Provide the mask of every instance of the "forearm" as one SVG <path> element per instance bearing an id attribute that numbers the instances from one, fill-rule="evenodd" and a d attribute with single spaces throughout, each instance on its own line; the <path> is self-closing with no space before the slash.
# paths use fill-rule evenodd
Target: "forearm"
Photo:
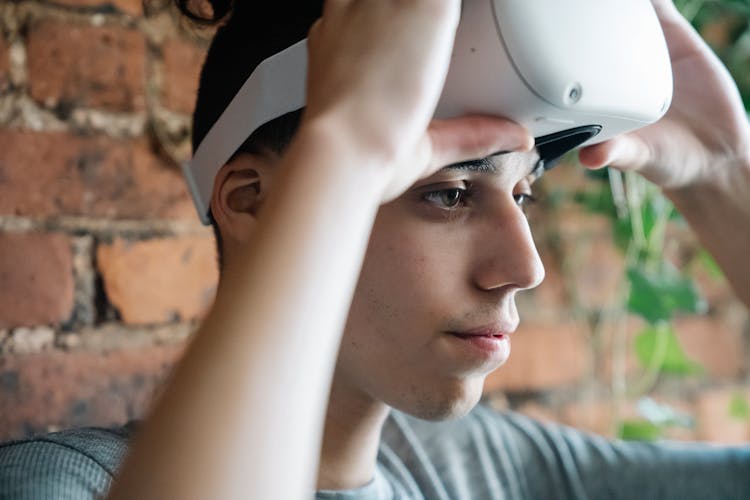
<path id="1" fill-rule="evenodd" d="M 198 332 L 139 437 L 110 498 L 302 498 L 310 495 L 314 482 L 328 392 L 343 327 L 383 187 L 377 169 L 363 167 L 352 154 L 332 146 L 332 142 L 318 144 L 320 133 L 302 131 L 283 160 L 277 186 L 265 204 L 243 262 L 225 270 L 215 306 Z"/>
<path id="2" fill-rule="evenodd" d="M 703 246 L 712 254 L 740 299 L 750 308 L 750 218 L 750 154 L 744 158 L 736 161 L 726 170 L 727 176 L 717 176 L 699 186 L 692 186 L 673 191 L 664 191 L 689 223 Z"/>

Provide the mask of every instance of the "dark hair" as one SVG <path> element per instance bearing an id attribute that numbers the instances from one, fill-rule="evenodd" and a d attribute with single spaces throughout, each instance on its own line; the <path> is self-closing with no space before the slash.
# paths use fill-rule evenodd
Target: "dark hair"
<path id="1" fill-rule="evenodd" d="M 175 0 L 177 6 L 182 13 L 195 22 L 205 25 L 221 23 L 210 45 L 200 76 L 199 86 L 193 118 L 192 145 L 194 151 L 255 68 L 265 59 L 305 38 L 311 26 L 322 14 L 323 0 L 294 1 L 282 0 L 255 2 L 245 0 L 234 3 L 230 0 L 210 0 L 213 14 L 209 17 L 202 16 L 191 9 L 192 0 Z M 284 115 L 262 126 L 249 137 L 237 152 L 259 153 L 268 151 L 280 154 L 286 149 L 297 129 L 301 115 L 301 110 Z M 209 214 L 216 238 L 220 264 L 223 251 L 222 237 L 213 216 Z"/>

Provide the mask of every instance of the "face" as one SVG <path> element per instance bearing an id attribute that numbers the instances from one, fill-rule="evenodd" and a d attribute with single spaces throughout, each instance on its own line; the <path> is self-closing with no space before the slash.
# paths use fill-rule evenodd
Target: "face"
<path id="1" fill-rule="evenodd" d="M 381 207 L 375 223 L 341 347 L 335 380 L 359 391 L 368 397 L 421 418 L 438 419 L 460 416 L 472 408 L 481 396 L 484 377 L 506 361 L 510 353 L 511 337 L 519 322 L 515 301 L 516 292 L 538 286 L 545 273 L 533 242 L 523 207 L 530 200 L 533 160 L 531 155 L 500 155 L 483 161 L 445 169 L 419 182 L 397 200 Z"/>

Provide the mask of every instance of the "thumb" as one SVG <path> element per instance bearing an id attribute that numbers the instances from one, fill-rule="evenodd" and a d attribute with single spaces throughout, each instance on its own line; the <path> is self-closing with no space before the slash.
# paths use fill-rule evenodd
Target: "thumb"
<path id="1" fill-rule="evenodd" d="M 427 177 L 445 166 L 466 161 L 484 158 L 502 152 L 516 151 L 521 152 L 530 151 L 534 146 L 534 140 L 527 129 L 516 123 L 503 118 L 477 115 L 432 121 L 413 154 L 407 161 L 411 166 L 418 165 L 419 172 L 414 172 L 409 168 L 397 168 L 393 178 L 385 190 L 382 201 L 386 202 L 394 199 L 398 196 L 419 178 Z"/>
<path id="2" fill-rule="evenodd" d="M 427 131 L 429 140 L 431 144 L 431 156 L 427 176 L 442 167 L 456 163 L 483 158 L 502 152 L 528 152 L 534 147 L 534 139 L 526 128 L 512 121 L 502 118 L 477 115 L 463 117 L 443 120 L 433 120 L 430 124 Z"/>
<path id="3" fill-rule="evenodd" d="M 579 155 L 580 162 L 585 166 L 592 169 L 597 169 L 606 166 L 611 166 L 626 170 L 639 170 L 652 162 L 652 152 L 646 143 L 639 137 L 635 135 L 623 135 L 598 144 L 586 147 L 580 150 Z"/>

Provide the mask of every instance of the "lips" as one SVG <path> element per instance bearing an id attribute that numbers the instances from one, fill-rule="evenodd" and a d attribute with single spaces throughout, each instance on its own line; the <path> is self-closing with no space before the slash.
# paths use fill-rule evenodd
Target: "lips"
<path id="1" fill-rule="evenodd" d="M 451 332 L 451 335 L 464 339 L 479 338 L 499 339 L 503 339 L 507 337 L 507 334 L 503 333 L 481 334 L 466 334 Z"/>
<path id="2" fill-rule="evenodd" d="M 494 324 L 463 331 L 454 331 L 448 332 L 452 335 L 463 338 L 479 337 L 494 338 L 502 338 L 506 337 L 516 329 L 516 325 L 509 322 L 506 324 Z"/>
<path id="3" fill-rule="evenodd" d="M 515 326 L 512 322 L 504 325 L 496 324 L 465 330 L 446 332 L 450 341 L 448 345 L 452 346 L 462 359 L 470 359 L 472 364 L 478 363 L 482 366 L 489 362 L 495 367 L 508 358 L 510 351 L 510 333 L 515 330 Z"/>

